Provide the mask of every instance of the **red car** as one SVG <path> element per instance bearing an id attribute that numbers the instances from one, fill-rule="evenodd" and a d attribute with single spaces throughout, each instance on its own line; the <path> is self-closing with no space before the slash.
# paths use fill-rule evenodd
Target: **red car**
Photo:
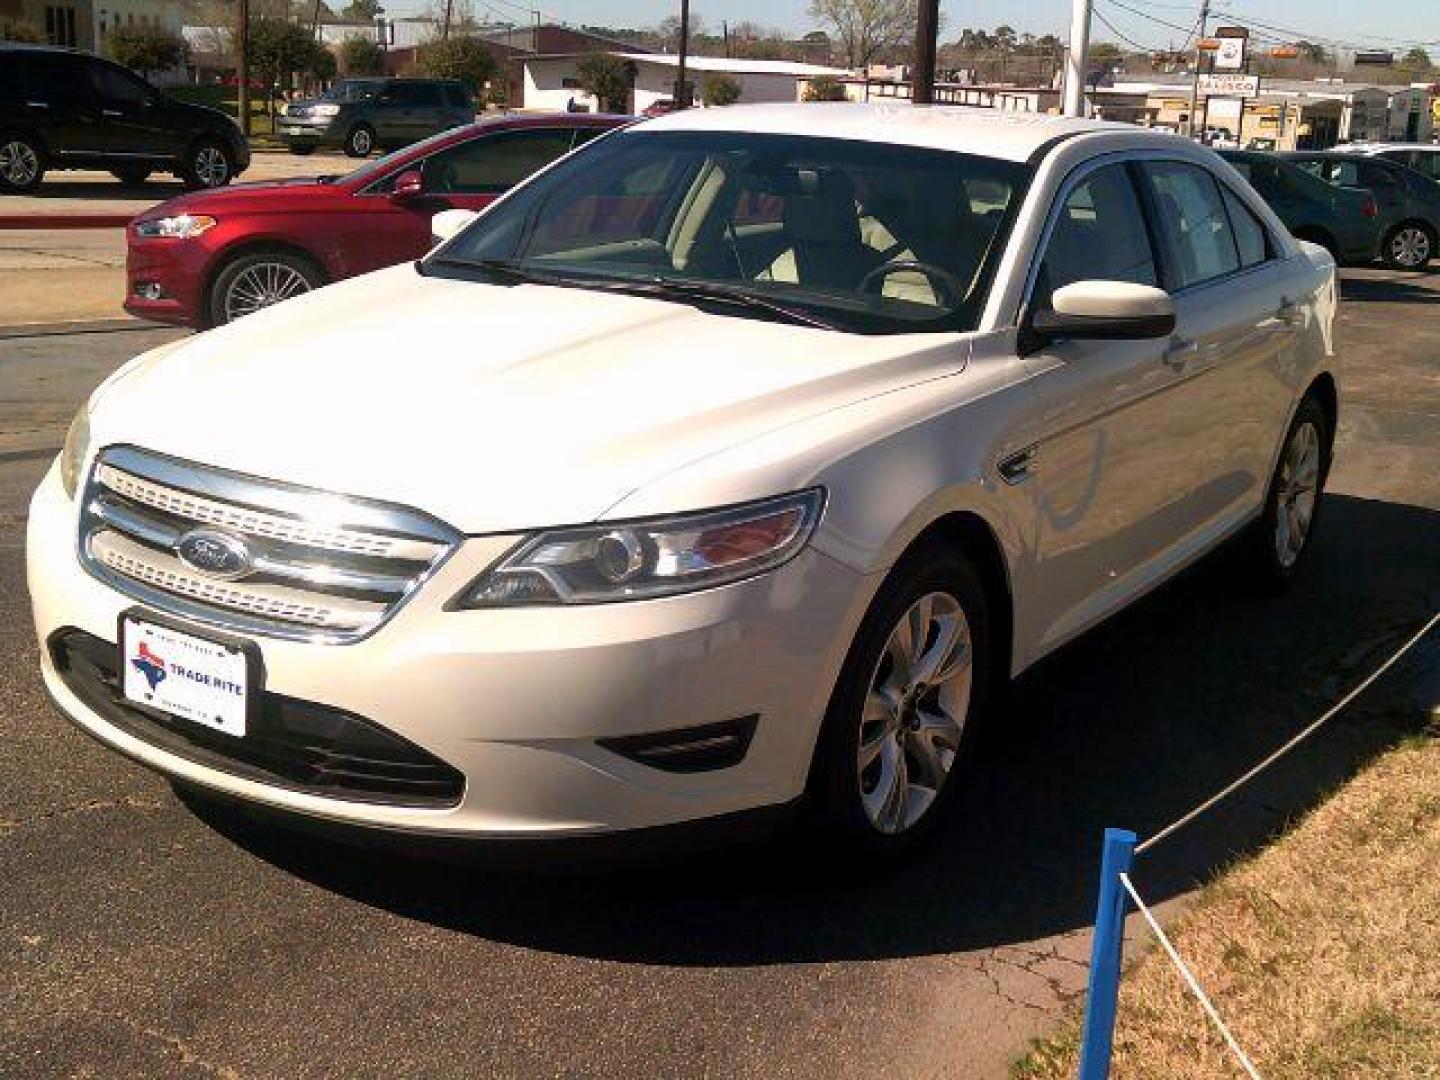
<path id="1" fill-rule="evenodd" d="M 541 167 L 603 132 L 630 121 L 627 117 L 581 114 L 505 118 L 455 128 L 367 164 L 343 176 L 244 184 L 179 196 L 142 213 L 127 225 L 127 312 L 148 319 L 206 329 L 327 283 L 421 256 L 430 247 L 432 215 L 449 208 L 481 209 Z"/>

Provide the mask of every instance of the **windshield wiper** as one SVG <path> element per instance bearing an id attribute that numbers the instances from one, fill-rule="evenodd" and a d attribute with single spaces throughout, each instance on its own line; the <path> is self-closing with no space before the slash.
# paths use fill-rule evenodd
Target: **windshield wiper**
<path id="1" fill-rule="evenodd" d="M 750 292 L 721 285 L 689 280 L 680 280 L 658 277 L 634 280 L 611 278 L 590 282 L 576 282 L 584 287 L 631 292 L 639 295 L 668 296 L 733 304 L 777 316 L 788 322 L 833 331 L 842 330 L 840 326 L 823 318 Z"/>
<path id="2" fill-rule="evenodd" d="M 512 261 L 488 258 L 472 259 L 449 257 L 441 257 L 423 261 L 436 266 L 464 271 L 480 271 L 513 283 L 556 285 L 577 285 L 575 280 L 522 266 Z"/>

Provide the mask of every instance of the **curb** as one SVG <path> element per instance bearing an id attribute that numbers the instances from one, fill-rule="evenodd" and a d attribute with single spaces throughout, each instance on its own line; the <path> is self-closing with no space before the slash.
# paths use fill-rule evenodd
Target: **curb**
<path id="1" fill-rule="evenodd" d="M 66 321 L 43 323 L 25 323 L 0 326 L 0 341 L 38 337 L 125 331 L 138 331 L 168 329 L 184 330 L 184 327 L 172 327 L 166 324 L 130 317 Z"/>
<path id="2" fill-rule="evenodd" d="M 124 227 L 136 214 L 131 212 L 121 213 L 82 213 L 18 214 L 0 215 L 0 230 L 37 229 L 87 229 Z"/>

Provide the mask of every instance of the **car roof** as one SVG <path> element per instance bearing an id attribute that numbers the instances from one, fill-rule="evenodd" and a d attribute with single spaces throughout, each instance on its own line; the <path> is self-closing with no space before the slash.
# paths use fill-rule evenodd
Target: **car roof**
<path id="1" fill-rule="evenodd" d="M 1100 132 L 1144 133 L 1155 140 L 1171 141 L 1177 136 L 1145 130 L 1129 124 L 962 106 L 921 106 L 885 103 L 790 103 L 782 104 L 732 105 L 723 108 L 685 109 L 644 121 L 643 131 L 726 131 L 809 136 L 895 144 L 954 151 L 1019 162 L 1030 159 L 1056 141 L 1076 135 Z"/>

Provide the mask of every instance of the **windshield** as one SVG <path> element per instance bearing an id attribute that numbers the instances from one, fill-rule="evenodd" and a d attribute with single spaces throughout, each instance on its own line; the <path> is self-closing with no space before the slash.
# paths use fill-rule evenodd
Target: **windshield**
<path id="1" fill-rule="evenodd" d="M 648 294 L 695 302 L 706 294 L 753 297 L 765 303 L 727 304 L 725 312 L 766 318 L 788 311 L 818 324 L 866 334 L 974 329 L 1029 170 L 1023 165 L 960 154 L 880 143 L 732 132 L 648 132 L 639 127 L 611 135 L 524 185 L 427 261 L 425 272 L 439 274 L 504 269 L 504 280 L 536 279 L 578 287 L 644 286 Z"/>

